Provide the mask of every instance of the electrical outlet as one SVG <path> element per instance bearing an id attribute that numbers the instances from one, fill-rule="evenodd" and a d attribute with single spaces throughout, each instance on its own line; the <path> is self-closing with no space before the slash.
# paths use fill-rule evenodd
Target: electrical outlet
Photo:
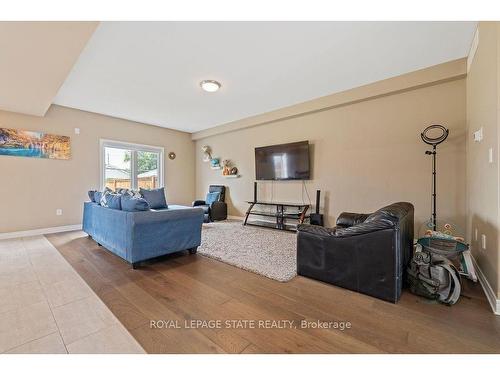
<path id="1" fill-rule="evenodd" d="M 56 214 L 57 216 L 61 216 L 63 213 L 62 209 L 56 209 Z"/>
<path id="2" fill-rule="evenodd" d="M 75 134 L 79 135 L 80 133 L 80 128 L 74 128 L 74 130 Z"/>
<path id="3" fill-rule="evenodd" d="M 473 133 L 473 138 L 475 142 L 481 142 L 483 139 L 483 129 L 481 126 L 481 128 Z"/>
<path id="4" fill-rule="evenodd" d="M 486 250 L 486 236 L 487 235 L 483 234 L 481 236 L 481 246 L 483 250 Z"/>

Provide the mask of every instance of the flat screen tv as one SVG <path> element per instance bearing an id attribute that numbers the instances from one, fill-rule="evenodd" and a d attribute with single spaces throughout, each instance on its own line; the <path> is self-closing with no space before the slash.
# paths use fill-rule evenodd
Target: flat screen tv
<path id="1" fill-rule="evenodd" d="M 299 142 L 284 144 L 255 148 L 256 180 L 306 180 L 310 179 L 309 150 L 309 144 L 307 140 Z"/>

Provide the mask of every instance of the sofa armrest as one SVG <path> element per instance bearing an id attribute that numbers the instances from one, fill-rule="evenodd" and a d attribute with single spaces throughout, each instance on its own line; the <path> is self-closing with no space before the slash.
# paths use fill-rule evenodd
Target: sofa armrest
<path id="1" fill-rule="evenodd" d="M 196 200 L 192 202 L 192 206 L 194 207 L 204 205 L 207 203 L 203 200 Z"/>
<path id="2" fill-rule="evenodd" d="M 217 201 L 213 202 L 210 208 L 210 215 L 211 219 L 215 221 L 224 220 L 227 218 L 227 205 L 225 202 Z"/>
<path id="3" fill-rule="evenodd" d="M 339 227 L 343 227 L 345 228 L 360 224 L 364 222 L 370 214 L 353 213 L 347 212 L 342 212 L 337 219 L 336 224 Z"/>

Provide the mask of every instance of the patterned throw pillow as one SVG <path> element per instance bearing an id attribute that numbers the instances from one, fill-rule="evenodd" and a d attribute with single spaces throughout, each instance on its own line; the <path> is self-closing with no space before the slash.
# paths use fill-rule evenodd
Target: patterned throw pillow
<path id="1" fill-rule="evenodd" d="M 101 199 L 101 206 L 113 209 L 121 210 L 121 194 L 116 194 L 109 191 L 105 191 L 102 196 Z"/>
<path id="2" fill-rule="evenodd" d="M 107 187 L 105 187 L 104 191 L 95 191 L 94 196 L 94 202 L 100 205 L 101 205 L 101 201 L 104 193 L 107 192 L 112 192 L 112 190 Z"/>
<path id="3" fill-rule="evenodd" d="M 98 192 L 94 195 L 96 196 L 96 203 L 99 203 L 101 206 L 106 207 L 105 194 L 113 193 L 113 192 L 110 188 L 106 187 L 105 188 L 102 192 Z M 99 199 L 98 201 L 97 199 L 98 197 Z M 101 194 L 98 194 L 99 193 Z"/>
<path id="4" fill-rule="evenodd" d="M 125 188 L 118 188 L 117 190 L 116 188 L 116 193 L 124 195 L 127 195 L 131 197 L 138 198 L 142 198 L 141 194 L 136 190 Z"/>

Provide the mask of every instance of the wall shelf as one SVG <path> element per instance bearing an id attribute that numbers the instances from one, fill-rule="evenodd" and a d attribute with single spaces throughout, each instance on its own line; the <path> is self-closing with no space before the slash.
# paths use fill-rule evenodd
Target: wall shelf
<path id="1" fill-rule="evenodd" d="M 228 178 L 238 178 L 242 176 L 240 175 L 223 175 L 223 177 Z"/>

